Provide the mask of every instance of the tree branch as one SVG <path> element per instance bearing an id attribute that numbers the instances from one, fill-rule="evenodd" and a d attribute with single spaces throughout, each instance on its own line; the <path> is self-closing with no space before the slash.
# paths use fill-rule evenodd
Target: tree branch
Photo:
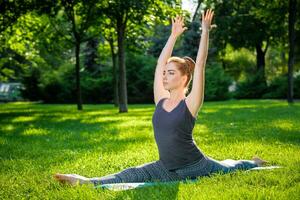
<path id="1" fill-rule="evenodd" d="M 64 34 L 57 29 L 55 23 L 54 25 L 51 19 L 49 19 L 49 20 L 51 24 L 59 35 L 60 35 L 64 38 L 66 38 L 64 39 L 72 44 L 75 44 L 74 41 L 71 40 L 64 35 L 66 34 Z"/>

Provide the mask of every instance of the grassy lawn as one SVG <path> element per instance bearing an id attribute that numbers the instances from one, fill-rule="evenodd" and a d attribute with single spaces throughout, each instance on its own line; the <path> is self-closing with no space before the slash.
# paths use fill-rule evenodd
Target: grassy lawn
<path id="1" fill-rule="evenodd" d="M 169 199 L 296 199 L 300 197 L 300 101 L 289 107 L 286 101 L 274 100 L 231 100 L 233 101 L 205 102 L 199 114 L 194 130 L 194 139 L 201 150 L 206 154 L 218 160 L 229 159 L 251 159 L 253 155 L 257 155 L 269 161 L 273 165 L 281 165 L 285 168 L 262 171 L 255 171 L 248 173 L 240 171 L 234 173 L 201 178 L 194 184 L 179 183 L 171 186 L 166 185 L 143 188 L 118 192 L 93 188 L 87 185 L 75 187 L 60 184 L 51 177 L 55 173 L 74 173 L 89 177 L 98 177 L 117 172 L 129 167 L 144 164 L 158 159 L 158 152 L 154 138 L 151 118 L 154 110 L 154 105 L 129 105 L 128 113 L 119 114 L 118 109 L 110 105 L 84 105 L 84 111 L 76 111 L 76 105 L 47 105 L 28 103 L 16 103 L 0 104 L 0 199 Z"/>

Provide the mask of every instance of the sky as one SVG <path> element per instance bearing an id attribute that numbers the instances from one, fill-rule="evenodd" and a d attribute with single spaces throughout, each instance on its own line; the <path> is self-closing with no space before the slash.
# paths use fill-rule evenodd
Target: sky
<path id="1" fill-rule="evenodd" d="M 182 0 L 182 9 L 187 10 L 191 13 L 193 14 L 195 11 L 197 4 L 193 2 L 196 0 Z"/>

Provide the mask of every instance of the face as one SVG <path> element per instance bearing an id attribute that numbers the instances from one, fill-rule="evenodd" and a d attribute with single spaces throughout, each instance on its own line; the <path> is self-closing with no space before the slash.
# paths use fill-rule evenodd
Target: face
<path id="1" fill-rule="evenodd" d="M 177 66 L 173 63 L 175 62 L 170 62 L 164 67 L 163 76 L 163 84 L 165 89 L 167 90 L 171 90 L 180 88 L 184 89 L 184 84 L 187 79 L 187 77 L 186 75 L 182 76 L 180 72 L 177 68 Z"/>

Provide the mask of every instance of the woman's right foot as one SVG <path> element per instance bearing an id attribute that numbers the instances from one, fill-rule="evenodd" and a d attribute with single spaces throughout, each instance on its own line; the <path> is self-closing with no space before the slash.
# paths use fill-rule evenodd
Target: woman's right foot
<path id="1" fill-rule="evenodd" d="M 266 164 L 267 163 L 269 162 L 267 161 L 262 159 L 256 156 L 255 156 L 251 159 L 260 167 Z"/>
<path id="2" fill-rule="evenodd" d="M 75 174 L 63 174 L 55 173 L 57 174 L 53 175 L 54 178 L 61 183 L 67 183 L 73 186 L 75 186 L 79 184 L 84 184 L 89 183 L 89 179 L 85 177 Z"/>

